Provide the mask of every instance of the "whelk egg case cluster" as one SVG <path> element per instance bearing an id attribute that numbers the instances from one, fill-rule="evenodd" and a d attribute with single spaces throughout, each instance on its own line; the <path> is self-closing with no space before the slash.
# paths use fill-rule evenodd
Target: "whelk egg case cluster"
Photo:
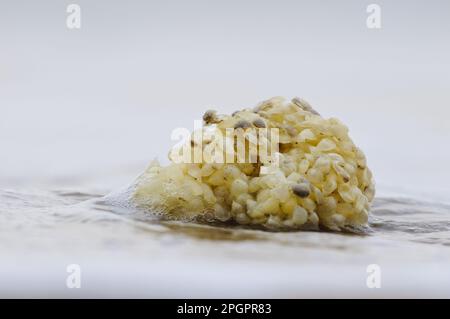
<path id="1" fill-rule="evenodd" d="M 228 128 L 251 134 L 259 129 L 276 129 L 278 133 L 275 156 L 277 162 L 263 160 L 259 153 L 251 161 L 238 162 L 236 156 L 232 162 L 172 162 L 164 168 L 155 162 L 138 178 L 133 195 L 133 201 L 138 207 L 176 219 L 188 219 L 211 220 L 258 226 L 276 230 L 293 229 L 321 229 L 340 230 L 367 225 L 368 217 L 375 190 L 372 174 L 367 165 L 364 153 L 353 143 L 348 134 L 348 128 L 336 118 L 325 119 L 304 100 L 297 98 L 287 101 L 279 96 L 260 103 L 254 108 L 235 112 L 231 115 L 220 115 L 211 110 L 203 114 L 204 129 L 225 135 Z M 205 150 L 212 140 L 199 142 L 193 134 L 189 144 Z M 267 136 L 270 151 L 274 151 L 271 134 Z M 249 141 L 246 140 L 245 149 L 249 149 Z M 232 140 L 234 150 L 237 146 L 236 142 Z"/>

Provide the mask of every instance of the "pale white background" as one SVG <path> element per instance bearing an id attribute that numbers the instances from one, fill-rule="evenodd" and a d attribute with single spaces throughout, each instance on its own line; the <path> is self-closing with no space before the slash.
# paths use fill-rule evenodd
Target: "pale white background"
<path id="1" fill-rule="evenodd" d="M 84 194 L 103 194 L 128 184 L 155 157 L 164 159 L 171 144 L 170 133 L 175 127 L 191 127 L 207 108 L 229 113 L 275 95 L 303 97 L 326 117 L 335 116 L 347 124 L 356 143 L 366 152 L 380 193 L 415 192 L 414 200 L 449 199 L 450 75 L 450 1 L 376 1 L 382 8 L 382 29 L 373 31 L 366 27 L 366 8 L 372 1 L 355 0 L 327 1 L 236 1 L 209 1 L 0 0 L 0 283 L 0 296 L 63 297 L 331 297 L 440 297 L 449 295 L 448 234 L 445 230 L 447 206 L 417 206 L 423 214 L 403 215 L 412 206 L 387 206 L 388 213 L 398 213 L 391 227 L 375 236 L 348 236 L 323 232 L 277 233 L 238 230 L 217 241 L 197 238 L 194 224 L 176 228 L 138 221 L 98 209 L 87 203 L 72 205 L 73 197 L 82 202 Z M 66 289 L 66 265 L 76 263 L 82 266 L 82 289 Z M 366 265 L 374 263 L 382 267 L 382 290 L 366 288 Z M 81 30 L 69 30 L 66 26 L 66 6 L 72 2 L 81 5 Z M 430 221 L 435 233 L 414 233 L 421 221 Z M 428 238 L 433 244 L 410 242 L 416 238 Z M 235 240 L 248 232 L 255 240 Z M 59 196 L 65 187 L 78 191 Z M 210 229 L 219 238 L 224 230 Z"/>
<path id="2" fill-rule="evenodd" d="M 324 115 L 338 117 L 350 127 L 352 137 L 365 151 L 379 185 L 448 192 L 450 175 L 449 126 L 450 76 L 450 3 L 446 1 L 377 1 L 382 10 L 382 29 L 372 30 L 366 27 L 368 1 L 88 1 L 2 1 L 0 5 L 0 187 L 54 187 L 106 181 L 112 187 L 123 185 L 140 172 L 153 157 L 165 158 L 171 143 L 170 133 L 174 127 L 191 127 L 205 109 L 214 107 L 223 112 L 230 112 L 275 95 L 304 97 Z M 79 31 L 66 28 L 66 5 L 77 2 L 82 8 L 82 26 Z"/>

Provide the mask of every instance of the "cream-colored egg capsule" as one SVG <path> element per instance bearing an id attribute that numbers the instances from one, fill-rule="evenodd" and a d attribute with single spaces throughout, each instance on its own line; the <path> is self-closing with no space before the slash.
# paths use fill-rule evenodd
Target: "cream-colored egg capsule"
<path id="1" fill-rule="evenodd" d="M 341 230 L 351 226 L 366 226 L 375 190 L 372 174 L 368 167 L 366 158 L 362 150 L 355 146 L 348 134 L 348 128 L 335 118 L 325 119 L 303 99 L 295 98 L 290 101 L 277 97 L 260 103 L 256 108 L 237 111 L 230 115 L 218 115 L 216 111 L 209 110 L 203 115 L 204 125 L 203 130 L 223 138 L 218 141 L 208 137 L 207 143 L 191 139 L 204 155 L 214 147 L 214 160 L 190 161 L 173 162 L 164 167 L 154 163 L 136 181 L 133 201 L 137 206 L 150 212 L 157 211 L 170 218 L 196 219 L 207 214 L 218 221 L 261 226 L 276 230 L 293 229 L 324 229 Z M 239 157 L 240 150 L 251 153 L 251 156 Z M 237 131 L 236 135 L 227 136 L 233 130 Z M 262 150 L 270 152 L 263 157 Z M 243 138 L 240 144 L 238 136 Z"/>

